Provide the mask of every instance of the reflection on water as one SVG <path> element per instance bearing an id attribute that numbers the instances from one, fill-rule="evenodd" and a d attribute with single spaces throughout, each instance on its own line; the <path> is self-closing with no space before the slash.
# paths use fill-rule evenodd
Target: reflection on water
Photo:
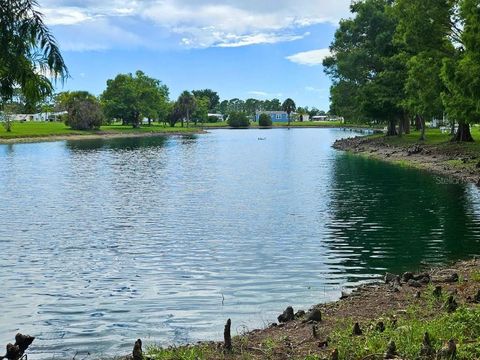
<path id="1" fill-rule="evenodd" d="M 329 237 L 324 240 L 332 246 L 333 262 L 338 262 L 338 254 L 341 248 L 345 253 L 341 265 L 349 270 L 354 280 L 359 274 L 387 271 L 399 272 L 416 269 L 422 264 L 438 264 L 465 257 L 480 250 L 480 234 L 478 210 L 473 207 L 478 198 L 478 190 L 473 187 L 438 181 L 437 177 L 429 176 L 422 172 L 397 166 L 344 154 L 336 157 L 331 202 L 332 218 L 328 225 Z"/>
<path id="2" fill-rule="evenodd" d="M 320 129 L 219 131 L 200 136 L 163 138 L 158 137 L 62 142 L 0 146 L 0 209 L 1 281 L 0 344 L 6 344 L 18 330 L 38 336 L 32 358 L 72 357 L 77 352 L 92 351 L 92 343 L 97 354 L 117 354 L 129 351 L 133 340 L 139 337 L 162 344 L 191 342 L 202 339 L 221 338 L 224 321 L 231 316 L 236 331 L 266 325 L 286 306 L 304 307 L 337 297 L 342 289 L 376 277 L 386 270 L 397 272 L 418 267 L 424 262 L 440 263 L 480 253 L 480 204 L 478 190 L 471 186 L 441 184 L 427 174 L 339 153 L 329 148 L 335 139 L 353 134 L 339 130 Z"/>

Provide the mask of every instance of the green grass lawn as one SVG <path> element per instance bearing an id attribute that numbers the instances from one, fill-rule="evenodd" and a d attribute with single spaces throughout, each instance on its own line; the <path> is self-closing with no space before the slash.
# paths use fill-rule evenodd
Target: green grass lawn
<path id="1" fill-rule="evenodd" d="M 393 146 L 408 146 L 417 144 L 431 146 L 439 146 L 447 150 L 456 151 L 463 153 L 480 154 L 480 127 L 476 126 L 472 126 L 471 132 L 475 142 L 471 143 L 459 143 L 451 141 L 451 135 L 448 133 L 443 133 L 438 129 L 427 129 L 425 136 L 426 136 L 426 141 L 420 141 L 420 131 L 413 131 L 409 134 L 401 137 L 395 136 L 389 137 L 385 137 L 381 134 L 376 134 L 371 136 L 376 138 L 384 137 L 385 141 L 386 142 Z"/>
<path id="2" fill-rule="evenodd" d="M 15 122 L 13 124 L 11 132 L 6 132 L 3 126 L 0 126 L 0 138 L 7 139 L 22 138 L 41 137 L 71 135 L 87 135 L 103 133 L 126 133 L 130 134 L 135 133 L 176 133 L 181 132 L 190 133 L 199 130 L 194 128 L 183 128 L 179 125 L 173 128 L 157 124 L 150 126 L 143 126 L 138 129 L 134 129 L 130 126 L 114 125 L 102 126 L 99 131 L 83 131 L 73 130 L 65 125 L 64 123 L 56 122 Z"/>

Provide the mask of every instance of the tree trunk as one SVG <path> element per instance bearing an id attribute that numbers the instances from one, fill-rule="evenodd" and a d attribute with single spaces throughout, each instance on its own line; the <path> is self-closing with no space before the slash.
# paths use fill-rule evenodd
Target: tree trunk
<path id="1" fill-rule="evenodd" d="M 186 119 L 187 125 L 187 129 L 189 126 L 189 110 L 187 110 L 187 115 Z"/>
<path id="2" fill-rule="evenodd" d="M 404 123 L 403 118 L 400 118 L 398 124 L 399 122 L 398 131 L 398 136 L 401 137 L 403 136 L 404 128 Z"/>
<path id="3" fill-rule="evenodd" d="M 405 134 L 410 134 L 411 131 L 410 126 L 410 121 L 409 117 L 407 113 L 404 113 L 402 119 L 404 123 L 404 128 Z"/>
<path id="4" fill-rule="evenodd" d="M 149 116 L 148 121 L 148 126 L 151 126 L 151 119 Z"/>
<path id="5" fill-rule="evenodd" d="M 420 117 L 421 116 L 417 115 L 415 117 L 415 127 L 416 131 L 420 131 L 422 128 Z"/>
<path id="6" fill-rule="evenodd" d="M 392 119 L 388 121 L 387 134 L 385 135 L 390 136 L 395 136 L 397 135 L 396 124 L 396 119 Z"/>
<path id="7" fill-rule="evenodd" d="M 459 123 L 457 132 L 453 140 L 453 141 L 460 142 L 473 142 L 474 140 L 471 134 L 470 129 L 470 125 L 463 121 Z"/>
<path id="8" fill-rule="evenodd" d="M 425 141 L 425 135 L 426 127 L 425 120 L 423 116 L 418 115 L 418 117 L 420 121 L 421 126 L 421 130 L 420 141 Z"/>
<path id="9" fill-rule="evenodd" d="M 288 126 L 290 126 L 290 113 L 287 113 L 288 117 Z"/>

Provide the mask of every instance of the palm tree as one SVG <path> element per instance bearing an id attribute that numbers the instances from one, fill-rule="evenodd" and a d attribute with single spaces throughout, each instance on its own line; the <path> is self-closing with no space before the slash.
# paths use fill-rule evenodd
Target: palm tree
<path id="1" fill-rule="evenodd" d="M 194 112 L 196 107 L 196 101 L 194 96 L 188 91 L 184 91 L 179 97 L 177 101 L 178 105 L 179 105 L 183 115 L 182 120 L 182 128 L 183 126 L 183 118 L 186 118 L 187 122 L 187 127 L 189 126 L 190 114 Z"/>
<path id="2" fill-rule="evenodd" d="M 14 94 L 14 90 L 18 88 L 28 101 L 37 102 L 54 92 L 51 80 L 65 80 L 68 76 L 68 70 L 55 39 L 43 22 L 43 16 L 38 10 L 38 4 L 36 0 L 10 0 L 1 2 L 0 11 L 0 106 L 11 100 Z"/>
<path id="3" fill-rule="evenodd" d="M 290 116 L 292 112 L 294 112 L 296 109 L 296 105 L 294 101 L 290 98 L 288 98 L 283 102 L 282 107 L 283 111 L 287 112 L 288 118 L 288 126 L 290 126 L 291 118 Z"/>

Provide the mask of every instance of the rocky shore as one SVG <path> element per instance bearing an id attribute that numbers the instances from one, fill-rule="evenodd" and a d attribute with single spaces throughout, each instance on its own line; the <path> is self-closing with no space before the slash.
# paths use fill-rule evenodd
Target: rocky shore
<path id="1" fill-rule="evenodd" d="M 449 143 L 433 144 L 426 144 L 419 142 L 414 144 L 391 141 L 383 136 L 381 137 L 358 137 L 339 140 L 334 143 L 333 148 L 369 157 L 394 163 L 398 163 L 430 171 L 444 176 L 448 180 L 474 183 L 480 186 L 480 155 L 476 149 L 468 144 Z"/>

